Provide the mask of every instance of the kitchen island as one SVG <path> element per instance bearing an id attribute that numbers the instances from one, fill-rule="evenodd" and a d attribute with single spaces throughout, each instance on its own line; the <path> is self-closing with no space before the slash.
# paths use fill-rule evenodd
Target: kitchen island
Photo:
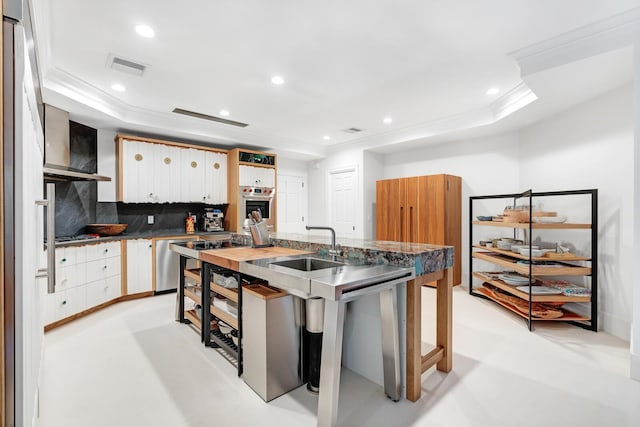
<path id="1" fill-rule="evenodd" d="M 406 321 L 406 330 L 400 338 L 404 342 L 406 385 L 406 398 L 411 401 L 416 401 L 421 395 L 421 374 L 435 364 L 440 371 L 449 372 L 452 367 L 452 351 L 451 347 L 452 329 L 452 277 L 450 271 L 453 264 L 453 248 L 446 246 L 352 239 L 339 239 L 341 254 L 340 259 L 352 265 L 389 265 L 414 269 L 415 278 L 407 282 L 401 305 L 406 309 L 406 313 L 400 313 Z M 421 301 L 420 294 L 421 286 L 434 281 L 437 283 L 437 337 L 436 348 L 426 355 L 421 355 Z M 300 234 L 272 233 L 271 240 L 277 247 L 312 252 L 322 257 L 327 257 L 330 244 L 328 236 L 311 236 Z M 238 252 L 237 248 L 212 251 L 202 251 L 201 257 L 216 257 L 216 262 L 220 262 L 220 257 L 225 257 L 225 250 L 230 254 Z M 242 234 L 233 234 L 234 241 L 250 243 L 250 237 Z M 228 262 L 237 262 L 240 270 L 245 261 L 237 259 Z"/>

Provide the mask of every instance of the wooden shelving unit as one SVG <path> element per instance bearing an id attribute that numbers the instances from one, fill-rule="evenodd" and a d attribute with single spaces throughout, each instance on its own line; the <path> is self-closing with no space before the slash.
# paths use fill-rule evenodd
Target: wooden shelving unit
<path id="1" fill-rule="evenodd" d="M 586 195 L 591 197 L 591 223 L 530 223 L 487 221 L 470 221 L 469 240 L 469 292 L 472 296 L 481 297 L 495 302 L 526 320 L 530 331 L 534 321 L 565 321 L 593 331 L 597 331 L 597 228 L 597 189 L 570 191 L 535 193 L 530 190 L 520 194 L 495 195 L 470 197 L 469 219 L 475 218 L 473 210 L 474 201 L 492 199 L 513 199 L 513 206 L 520 199 L 524 199 L 529 207 L 528 218 L 533 217 L 532 207 L 534 199 L 546 197 L 569 197 L 577 195 Z M 506 228 L 523 231 L 530 246 L 533 236 L 533 231 L 544 230 L 588 230 L 591 234 L 591 257 L 577 255 L 546 257 L 533 257 L 492 247 L 481 246 L 474 242 L 473 230 L 476 226 Z M 534 286 L 537 281 L 554 276 L 590 277 L 590 294 L 564 295 L 532 295 L 506 283 L 493 275 L 474 270 L 474 260 L 481 260 L 502 268 L 506 271 L 518 273 L 529 278 L 528 286 Z M 534 304 L 538 307 L 547 305 L 550 309 L 562 311 L 562 317 L 554 318 L 534 317 L 532 308 Z M 575 303 L 590 304 L 590 316 L 581 315 L 563 307 L 564 303 Z M 483 285 L 485 284 L 498 288 L 493 291 Z M 523 302 L 529 308 L 523 312 Z M 474 279 L 480 285 L 474 286 Z M 502 298 L 503 294 L 512 296 Z M 543 316 L 542 312 L 538 311 L 539 315 Z"/>

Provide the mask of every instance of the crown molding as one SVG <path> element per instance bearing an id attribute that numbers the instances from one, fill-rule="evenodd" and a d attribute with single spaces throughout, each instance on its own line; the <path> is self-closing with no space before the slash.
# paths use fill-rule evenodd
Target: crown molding
<path id="1" fill-rule="evenodd" d="M 487 106 L 462 113 L 423 123 L 367 137 L 365 136 L 345 144 L 364 149 L 373 149 L 383 146 L 389 146 L 423 140 L 436 136 L 493 124 L 521 109 L 538 99 L 534 92 L 524 82 L 523 81 Z"/>
<path id="2" fill-rule="evenodd" d="M 529 75 L 548 69 L 553 68 L 612 50 L 635 44 L 640 38 L 640 6 L 627 11 L 576 29 L 546 40 L 512 52 L 508 54 L 517 61 L 523 78 Z"/>

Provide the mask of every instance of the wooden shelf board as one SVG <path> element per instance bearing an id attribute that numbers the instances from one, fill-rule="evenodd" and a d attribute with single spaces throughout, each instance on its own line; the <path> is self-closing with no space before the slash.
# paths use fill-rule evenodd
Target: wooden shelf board
<path id="1" fill-rule="evenodd" d="M 183 273 L 184 273 L 184 276 L 189 278 L 193 280 L 197 283 L 200 284 L 201 282 L 201 278 L 200 269 L 185 269 Z"/>
<path id="2" fill-rule="evenodd" d="M 184 312 L 184 317 L 190 321 L 198 330 L 201 330 L 201 322 L 195 311 L 196 310 L 188 310 Z"/>
<path id="3" fill-rule="evenodd" d="M 591 229 L 591 224 L 564 223 L 556 224 L 552 224 L 534 223 L 530 225 L 532 229 Z M 479 225 L 510 228 L 527 229 L 529 228 L 529 223 L 502 222 L 496 221 L 473 221 L 472 224 Z"/>
<path id="4" fill-rule="evenodd" d="M 591 274 L 591 268 L 576 266 L 564 265 L 559 267 L 539 267 L 533 266 L 531 271 L 534 276 L 586 276 Z M 529 275 L 529 266 L 521 264 L 517 264 L 512 257 L 507 257 L 503 255 L 490 252 L 474 252 L 472 256 L 475 258 L 483 260 L 512 270 L 525 275 Z M 557 260 L 552 260 L 555 262 L 560 262 Z M 547 259 L 545 261 L 553 261 L 551 260 Z"/>
<path id="5" fill-rule="evenodd" d="M 504 250 L 496 248 L 477 245 L 473 245 L 473 248 L 480 249 L 491 252 L 507 256 L 524 260 L 529 260 L 529 257 L 508 250 Z M 531 257 L 535 261 L 559 261 L 563 262 L 568 261 L 590 261 L 590 258 L 577 256 L 573 255 L 575 256 L 557 258 L 542 256 L 544 257 Z"/>
<path id="6" fill-rule="evenodd" d="M 514 286 L 511 286 L 500 280 L 493 279 L 478 272 L 474 272 L 472 276 L 489 283 L 504 291 L 520 298 L 526 301 L 529 301 L 529 293 L 520 291 Z M 580 302 L 587 303 L 591 301 L 591 296 L 570 296 L 559 294 L 557 295 L 533 295 L 532 301 L 541 303 L 548 302 Z"/>
<path id="7" fill-rule="evenodd" d="M 231 288 L 226 288 L 217 284 L 212 281 L 210 284 L 211 291 L 215 292 L 223 296 L 228 299 L 237 303 L 238 301 L 238 294 L 237 289 Z"/>
<path id="8" fill-rule="evenodd" d="M 561 308 L 559 309 L 564 312 L 564 316 L 559 318 L 553 319 L 543 319 L 532 317 L 532 321 L 588 321 L 591 319 L 588 317 L 582 316 L 568 310 Z M 481 294 L 486 297 L 521 317 L 525 319 L 529 319 L 527 315 L 519 311 L 511 305 L 502 301 L 497 300 L 492 296 L 488 290 L 482 288 L 478 288 L 473 291 L 478 294 Z"/>
<path id="9" fill-rule="evenodd" d="M 198 304 L 202 304 L 201 296 L 196 294 L 188 289 L 186 287 L 184 292 L 186 297 L 190 298 L 190 299 Z"/>
<path id="10" fill-rule="evenodd" d="M 232 315 L 228 312 L 217 307 L 211 304 L 210 308 L 211 314 L 212 314 L 220 319 L 236 330 L 238 329 L 238 319 Z"/>

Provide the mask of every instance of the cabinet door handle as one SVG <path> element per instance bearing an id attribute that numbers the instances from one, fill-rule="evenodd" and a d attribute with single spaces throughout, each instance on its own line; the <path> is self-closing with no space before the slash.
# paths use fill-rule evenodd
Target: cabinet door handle
<path id="1" fill-rule="evenodd" d="M 413 227 L 413 206 L 410 206 L 409 213 L 409 241 L 413 242 L 414 241 L 418 239 L 415 239 Z"/>
<path id="2" fill-rule="evenodd" d="M 403 219 L 404 211 L 403 207 L 401 205 L 400 210 L 400 241 L 404 241 L 403 236 L 403 227 L 404 223 Z"/>

